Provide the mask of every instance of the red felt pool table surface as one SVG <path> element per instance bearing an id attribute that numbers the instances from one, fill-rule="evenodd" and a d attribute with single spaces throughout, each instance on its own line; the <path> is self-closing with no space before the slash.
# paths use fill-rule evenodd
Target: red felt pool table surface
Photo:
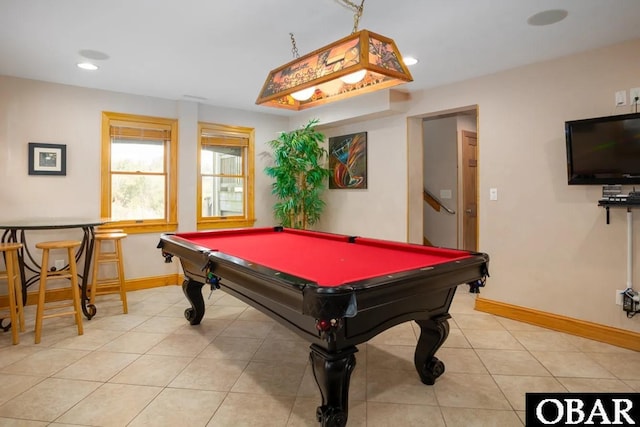
<path id="1" fill-rule="evenodd" d="M 348 236 L 294 229 L 253 228 L 249 229 L 208 232 L 178 233 L 175 236 L 211 251 L 216 251 L 287 274 L 303 278 L 324 287 L 334 287 L 362 280 L 413 270 L 432 267 L 439 264 L 461 260 L 472 256 L 470 252 L 460 250 L 430 247 L 358 237 L 352 239 Z"/>

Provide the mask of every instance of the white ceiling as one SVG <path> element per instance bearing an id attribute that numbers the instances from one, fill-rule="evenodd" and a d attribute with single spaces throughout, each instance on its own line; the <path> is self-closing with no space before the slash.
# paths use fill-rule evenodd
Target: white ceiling
<path id="1" fill-rule="evenodd" d="M 192 100 L 196 97 L 206 98 L 202 103 L 273 113 L 294 114 L 254 104 L 268 71 L 293 59 L 289 32 L 294 33 L 300 56 L 352 33 L 354 11 L 338 0 L 0 0 L 0 74 L 72 85 L 179 100 Z M 394 39 L 402 55 L 417 57 L 421 62 L 410 68 L 415 82 L 399 87 L 408 91 L 419 90 L 640 37 L 640 0 L 366 0 L 359 27 Z M 568 11 L 567 19 L 550 26 L 529 26 L 526 18 L 547 9 L 564 9 Z M 85 49 L 107 53 L 109 59 L 93 61 L 101 68 L 93 72 L 79 70 L 75 64 L 84 60 L 79 51 Z"/>

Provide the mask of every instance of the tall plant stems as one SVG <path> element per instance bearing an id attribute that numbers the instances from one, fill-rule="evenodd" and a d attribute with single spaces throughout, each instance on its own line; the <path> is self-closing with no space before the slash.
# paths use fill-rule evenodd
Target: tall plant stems
<path id="1" fill-rule="evenodd" d="M 326 137 L 316 129 L 318 119 L 312 119 L 304 127 L 288 132 L 282 132 L 277 139 L 267 142 L 273 151 L 273 159 L 274 165 L 265 168 L 265 173 L 275 180 L 272 184 L 272 192 L 278 200 L 274 207 L 274 216 L 283 226 L 304 229 L 315 224 L 319 219 L 326 203 L 321 199 L 322 192 L 326 189 L 327 182 L 330 172 L 326 167 L 328 156 L 327 150 L 321 145 Z"/>

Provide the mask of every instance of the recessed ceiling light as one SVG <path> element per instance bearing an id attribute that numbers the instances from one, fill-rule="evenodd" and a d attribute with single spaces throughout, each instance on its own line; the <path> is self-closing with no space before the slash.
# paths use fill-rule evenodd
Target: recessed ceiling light
<path id="1" fill-rule="evenodd" d="M 94 71 L 98 69 L 99 67 L 91 63 L 85 62 L 81 63 L 78 63 L 77 66 L 79 68 L 86 70 Z"/>
<path id="2" fill-rule="evenodd" d="M 535 14 L 531 16 L 527 19 L 527 24 L 534 26 L 544 26 L 553 24 L 561 21 L 567 17 L 568 13 L 566 10 L 558 9 L 552 10 L 546 10 Z"/>
<path id="3" fill-rule="evenodd" d="M 418 63 L 418 61 L 416 58 L 408 56 L 404 56 L 403 59 L 404 64 L 408 66 L 414 65 Z"/>

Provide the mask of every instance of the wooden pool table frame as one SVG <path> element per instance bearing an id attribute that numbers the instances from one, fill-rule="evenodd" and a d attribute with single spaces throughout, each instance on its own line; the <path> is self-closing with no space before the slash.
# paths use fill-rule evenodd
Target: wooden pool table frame
<path id="1" fill-rule="evenodd" d="M 363 343 L 387 329 L 412 319 L 419 325 L 421 333 L 415 350 L 414 363 L 422 382 L 431 386 L 444 371 L 444 364 L 434 356 L 449 334 L 448 312 L 458 284 L 474 284 L 488 277 L 488 254 L 472 252 L 468 258 L 383 277 L 364 280 L 337 287 L 321 287 L 302 278 L 292 276 L 216 251 L 197 245 L 174 234 L 164 234 L 159 244 L 166 262 L 170 262 L 173 256 L 179 257 L 186 278 L 182 286 L 185 295 L 192 307 L 185 309 L 185 316 L 192 325 L 199 325 L 206 311 L 201 288 L 207 283 L 213 289 L 221 289 L 268 315 L 310 342 L 310 359 L 315 379 L 322 396 L 322 404 L 317 410 L 317 419 L 325 426 L 345 426 L 348 414 L 348 399 L 350 375 L 355 366 L 356 345 Z"/>

